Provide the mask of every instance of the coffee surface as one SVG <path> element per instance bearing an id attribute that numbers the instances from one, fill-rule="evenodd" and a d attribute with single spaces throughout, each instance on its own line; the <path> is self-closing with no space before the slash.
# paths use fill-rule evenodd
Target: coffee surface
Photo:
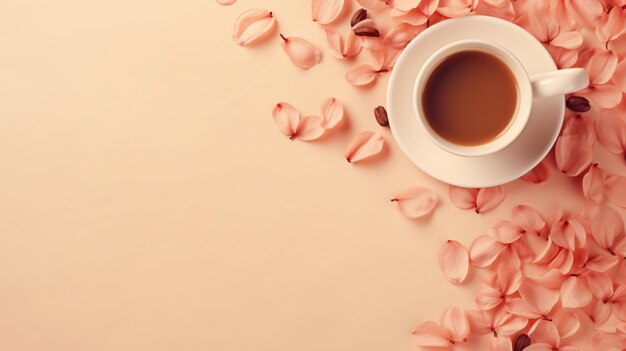
<path id="1" fill-rule="evenodd" d="M 451 55 L 438 65 L 427 80 L 421 99 L 425 116 L 432 129 L 443 138 L 452 143 L 465 146 L 473 146 L 486 143 L 498 137 L 508 126 L 516 111 L 518 95 L 517 84 L 514 75 L 504 62 L 490 54 L 478 51 L 466 51 Z"/>

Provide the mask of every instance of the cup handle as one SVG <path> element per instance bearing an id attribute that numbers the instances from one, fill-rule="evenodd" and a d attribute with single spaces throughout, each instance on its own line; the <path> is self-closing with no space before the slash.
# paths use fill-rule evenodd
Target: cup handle
<path id="1" fill-rule="evenodd" d="M 589 83 L 588 75 L 585 69 L 581 68 L 572 68 L 538 74 L 530 76 L 530 79 L 534 97 L 549 97 L 571 93 L 588 87 Z"/>

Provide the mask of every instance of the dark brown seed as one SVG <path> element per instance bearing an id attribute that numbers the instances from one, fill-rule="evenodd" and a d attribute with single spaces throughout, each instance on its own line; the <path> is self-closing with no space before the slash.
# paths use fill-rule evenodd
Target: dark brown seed
<path id="1" fill-rule="evenodd" d="M 373 27 L 365 26 L 358 28 L 354 30 L 355 35 L 359 36 L 376 37 L 380 37 L 380 33 L 379 30 Z"/>
<path id="2" fill-rule="evenodd" d="M 531 340 L 529 336 L 525 334 L 521 334 L 523 335 L 518 336 L 515 342 L 514 346 L 513 351 L 521 351 L 523 350 L 531 344 Z"/>
<path id="3" fill-rule="evenodd" d="M 577 112 L 588 112 L 591 108 L 589 101 L 589 100 L 583 97 L 579 96 L 572 96 L 568 98 L 566 102 L 566 106 L 571 110 Z"/>
<path id="4" fill-rule="evenodd" d="M 379 106 L 374 109 L 374 113 L 376 120 L 380 126 L 387 127 L 389 124 L 388 117 L 386 109 L 382 106 Z"/>
<path id="5" fill-rule="evenodd" d="M 367 10 L 362 8 L 358 10 L 357 10 L 352 17 L 350 22 L 350 26 L 352 27 L 356 24 L 366 19 L 367 17 Z"/>

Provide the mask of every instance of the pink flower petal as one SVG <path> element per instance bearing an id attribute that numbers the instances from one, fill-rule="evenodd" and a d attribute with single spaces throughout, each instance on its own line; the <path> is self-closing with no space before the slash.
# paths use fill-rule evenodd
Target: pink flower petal
<path id="1" fill-rule="evenodd" d="M 606 186 L 606 193 L 608 198 L 614 203 L 622 208 L 626 208 L 626 177 L 622 176 L 612 176 L 607 179 Z"/>
<path id="2" fill-rule="evenodd" d="M 431 321 L 423 322 L 416 326 L 412 333 L 412 338 L 414 343 L 419 346 L 430 347 L 446 347 L 450 345 L 450 342 L 448 332 L 442 327 L 436 323 Z"/>
<path id="3" fill-rule="evenodd" d="M 626 260 L 620 260 L 619 264 L 618 265 L 617 281 L 618 283 L 626 285 Z M 624 241 L 625 242 L 626 244 L 626 241 Z M 625 256 L 626 258 L 626 255 L 624 255 Z"/>
<path id="4" fill-rule="evenodd" d="M 525 302 L 520 298 L 513 298 L 507 301 L 506 308 L 511 314 L 525 318 L 529 319 L 533 319 L 542 318 L 542 314 L 538 312 L 533 309 Z"/>
<path id="5" fill-rule="evenodd" d="M 523 233 L 523 229 L 516 225 L 508 221 L 504 220 L 499 220 L 492 224 L 486 233 L 501 243 L 506 244 L 512 243 L 518 240 Z"/>
<path id="6" fill-rule="evenodd" d="M 502 186 L 496 186 L 494 187 L 483 188 L 479 190 L 477 197 L 475 211 L 477 213 L 482 213 L 490 210 L 498 206 L 504 199 L 505 195 L 504 190 Z"/>
<path id="7" fill-rule="evenodd" d="M 602 85 L 595 85 L 588 88 L 579 92 L 579 96 L 580 95 L 587 97 L 590 101 L 592 106 L 597 106 L 604 109 L 610 109 L 615 107 L 619 105 L 622 100 L 622 94 L 621 90 L 617 87 L 611 84 L 604 84 Z"/>
<path id="8" fill-rule="evenodd" d="M 626 337 L 625 337 L 619 333 L 608 333 L 597 331 L 593 333 L 591 339 L 591 343 L 593 350 L 598 351 L 623 351 L 626 346 Z"/>
<path id="9" fill-rule="evenodd" d="M 539 234 L 544 228 L 546 224 L 545 222 L 537 210 L 529 206 L 525 205 L 518 205 L 513 208 L 512 213 L 513 222 L 517 225 L 524 229 L 528 233 L 532 233 Z"/>
<path id="10" fill-rule="evenodd" d="M 322 54 L 319 50 L 308 41 L 302 38 L 294 37 L 285 37 L 281 34 L 282 41 L 281 46 L 293 63 L 298 67 L 302 69 L 309 69 L 321 62 Z"/>
<path id="11" fill-rule="evenodd" d="M 563 275 L 569 274 L 572 268 L 574 261 L 573 252 L 569 250 L 565 249 L 561 249 L 555 257 L 548 266 L 548 269 L 558 269 Z"/>
<path id="12" fill-rule="evenodd" d="M 564 124 L 562 135 L 574 135 L 579 136 L 584 143 L 591 144 L 595 143 L 595 126 L 593 118 L 584 116 L 579 114 L 577 114 L 568 118 Z"/>
<path id="13" fill-rule="evenodd" d="M 595 297 L 602 301 L 607 301 L 614 293 L 613 287 L 613 283 L 610 276 L 606 273 L 591 272 L 587 272 L 584 276 L 591 292 Z"/>
<path id="14" fill-rule="evenodd" d="M 410 8 L 409 10 L 403 11 L 396 8 L 392 9 L 391 16 L 397 21 L 415 26 L 421 26 L 427 23 L 429 19 L 437 9 L 439 4 L 439 0 L 420 0 L 418 6 Z M 421 27 L 422 31 L 425 28 Z"/>
<path id="15" fill-rule="evenodd" d="M 598 139 L 604 148 L 606 148 L 609 152 L 617 154 L 626 152 L 626 122 L 623 117 L 619 115 L 617 111 L 611 110 L 601 110 L 596 117 L 596 131 Z"/>
<path id="16" fill-rule="evenodd" d="M 336 20 L 343 10 L 345 1 L 343 0 L 312 0 L 311 4 L 312 14 L 312 20 L 320 24 L 328 24 Z"/>
<path id="17" fill-rule="evenodd" d="M 364 8 L 371 11 L 379 11 L 387 7 L 388 7 L 388 5 L 389 1 L 383 0 L 356 0 L 357 3 Z"/>
<path id="18" fill-rule="evenodd" d="M 487 235 L 483 235 L 475 239 L 471 246 L 470 253 L 470 262 L 474 265 L 478 267 L 486 267 L 492 264 L 498 257 L 502 251 L 505 247 L 505 245 L 497 241 L 491 237 Z"/>
<path id="19" fill-rule="evenodd" d="M 618 64 L 616 68 L 615 72 L 612 78 L 612 82 L 619 88 L 621 89 L 621 91 L 626 93 L 626 59 L 622 59 Z"/>
<path id="20" fill-rule="evenodd" d="M 602 4 L 596 0 L 570 0 L 566 1 L 563 1 L 567 13 L 574 22 L 574 23 L 584 26 L 582 27 L 593 29 L 601 17 L 603 10 Z"/>
<path id="21" fill-rule="evenodd" d="M 587 72 L 588 72 L 591 85 L 599 85 L 607 83 L 613 75 L 617 66 L 618 60 L 617 54 L 611 50 L 599 50 L 593 54 L 586 66 Z"/>
<path id="22" fill-rule="evenodd" d="M 400 193 L 393 199 L 391 201 L 396 203 L 401 212 L 408 218 L 417 218 L 425 216 L 432 212 L 438 202 L 436 194 L 430 189 L 422 187 L 413 187 L 415 188 L 410 188 Z"/>
<path id="23" fill-rule="evenodd" d="M 611 254 L 605 249 L 600 248 L 592 239 L 588 243 L 588 251 L 589 251 L 587 260 L 585 263 L 585 267 L 591 271 L 598 272 L 605 272 L 616 266 L 618 263 L 618 257 Z"/>
<path id="24" fill-rule="evenodd" d="M 475 299 L 475 303 L 477 307 L 481 310 L 490 310 L 494 308 L 504 301 L 503 293 L 496 289 L 486 284 L 483 284 L 481 290 L 476 294 Z"/>
<path id="25" fill-rule="evenodd" d="M 589 317 L 592 323 L 597 324 L 602 324 L 608 320 L 611 315 L 612 311 L 611 305 L 598 300 L 599 299 L 593 299 L 592 302 L 583 308 L 584 313 Z"/>
<path id="26" fill-rule="evenodd" d="M 297 130 L 301 117 L 301 113 L 294 107 L 290 104 L 285 102 L 281 102 L 276 105 L 273 110 L 273 118 L 278 128 L 282 133 L 288 137 L 293 140 L 295 137 Z"/>
<path id="27" fill-rule="evenodd" d="M 551 176 L 549 169 L 544 161 L 542 161 L 530 171 L 520 178 L 533 184 L 543 184 L 550 180 Z"/>
<path id="28" fill-rule="evenodd" d="M 426 28 L 422 27 L 418 27 L 405 23 L 401 23 L 394 26 L 386 35 L 383 40 L 383 44 L 398 49 L 402 49 L 414 38 L 422 31 Z"/>
<path id="29" fill-rule="evenodd" d="M 596 34 L 601 43 L 607 43 L 615 39 L 622 34 L 626 25 L 626 16 L 624 16 L 622 11 L 617 7 L 612 7 L 607 14 L 605 12 L 596 26 Z"/>
<path id="30" fill-rule="evenodd" d="M 442 246 L 439 252 L 438 259 L 440 268 L 447 280 L 454 284 L 459 284 L 463 282 L 467 276 L 469 268 L 469 256 L 467 250 L 458 241 L 452 240 L 447 240 Z"/>
<path id="31" fill-rule="evenodd" d="M 622 217 L 616 210 L 611 207 L 606 206 L 602 207 L 598 206 L 589 210 L 587 214 L 591 223 L 591 234 L 597 244 L 602 248 L 611 250 L 625 237 L 624 224 Z"/>
<path id="32" fill-rule="evenodd" d="M 529 332 L 533 343 L 543 343 L 549 345 L 553 347 L 558 348 L 560 342 L 560 338 L 558 330 L 555 324 L 552 322 L 544 320 L 539 320 L 533 327 Z"/>
<path id="33" fill-rule="evenodd" d="M 484 1 L 479 1 L 476 7 L 474 12 L 477 14 L 500 18 L 508 21 L 513 22 L 517 15 L 515 8 L 511 0 L 486 0 Z"/>
<path id="34" fill-rule="evenodd" d="M 466 313 L 470 327 L 470 331 L 475 334 L 484 335 L 492 332 L 492 318 L 486 318 L 487 315 L 493 316 L 493 312 L 488 312 L 473 310 Z"/>
<path id="35" fill-rule="evenodd" d="M 440 0 L 439 7 L 437 10 L 441 15 L 452 18 L 457 17 L 461 17 L 469 14 L 478 4 L 478 0 Z"/>
<path id="36" fill-rule="evenodd" d="M 555 154 L 557 166 L 561 172 L 569 176 L 576 176 L 583 172 L 591 163 L 593 155 L 593 148 L 579 136 L 573 135 L 563 135 L 558 138 L 556 145 Z"/>
<path id="37" fill-rule="evenodd" d="M 356 86 L 364 86 L 369 84 L 375 81 L 378 76 L 378 70 L 367 64 L 361 64 L 354 66 L 351 70 L 346 73 L 345 77 L 346 81 Z"/>
<path id="38" fill-rule="evenodd" d="M 346 160 L 350 163 L 357 162 L 375 155 L 382 151 L 384 144 L 384 139 L 379 133 L 375 132 L 366 131 L 360 133 L 351 141 L 346 150 L 345 155 Z"/>
<path id="39" fill-rule="evenodd" d="M 322 126 L 322 119 L 317 116 L 306 116 L 301 119 L 299 123 L 294 137 L 299 140 L 306 141 L 314 140 L 320 137 L 324 134 L 325 130 Z"/>
<path id="40" fill-rule="evenodd" d="M 520 287 L 519 292 L 522 299 L 531 309 L 542 315 L 548 315 L 556 303 L 559 299 L 559 292 L 554 290 L 548 289 L 529 279 L 524 279 Z"/>
<path id="41" fill-rule="evenodd" d="M 543 343 L 535 343 L 528 346 L 528 347 L 523 350 L 525 351 L 554 351 L 555 349 L 551 346 L 547 344 Z"/>
<path id="42" fill-rule="evenodd" d="M 273 29 L 276 22 L 272 12 L 261 9 L 256 9 L 252 10 L 249 10 L 241 14 L 236 21 L 233 31 L 232 37 L 234 42 L 238 45 L 243 46 L 251 44 L 259 40 L 267 35 Z"/>
<path id="43" fill-rule="evenodd" d="M 528 323 L 528 319 L 510 314 L 504 309 L 501 309 L 494 318 L 496 319 L 494 328 L 498 336 L 510 336 L 515 334 L 519 332 L 526 327 Z M 497 316 L 500 315 L 501 317 Z"/>
<path id="44" fill-rule="evenodd" d="M 581 308 L 585 306 L 591 302 L 593 296 L 587 284 L 581 277 L 577 276 L 570 276 L 563 284 L 561 287 L 561 292 L 562 306 L 565 308 Z"/>
<path id="45" fill-rule="evenodd" d="M 330 47 L 331 54 L 337 58 L 341 59 L 345 59 L 354 57 L 359 54 L 362 49 L 361 42 L 362 41 L 361 37 L 356 36 L 352 30 L 348 31 L 345 41 L 338 33 L 329 28 L 325 28 L 326 37 Z"/>
<path id="46" fill-rule="evenodd" d="M 479 189 L 458 187 L 450 185 L 449 188 L 449 197 L 452 203 L 457 207 L 463 209 L 468 209 L 475 208 Z"/>
<path id="47" fill-rule="evenodd" d="M 604 171 L 596 164 L 592 164 L 587 172 L 583 178 L 582 185 L 583 189 L 583 193 L 586 198 L 594 204 L 600 204 L 603 202 L 605 193 L 604 189 L 605 185 L 606 177 Z"/>
<path id="48" fill-rule="evenodd" d="M 554 243 L 562 247 L 571 251 L 574 251 L 576 247 L 577 241 L 581 241 L 586 239 L 586 231 L 580 222 L 571 218 L 565 218 L 551 226 L 550 231 L 550 237 Z"/>
<path id="49" fill-rule="evenodd" d="M 567 49 L 574 49 L 578 48 L 582 45 L 583 41 L 582 35 L 577 31 L 562 31 L 550 41 L 550 44 L 559 47 Z"/>
<path id="50" fill-rule="evenodd" d="M 225 6 L 229 6 L 235 3 L 238 0 L 216 0 L 218 4 Z"/>
<path id="51" fill-rule="evenodd" d="M 326 98 L 323 102 L 321 110 L 322 114 L 322 127 L 325 129 L 330 129 L 334 127 L 343 119 L 344 115 L 344 110 L 342 104 L 335 98 Z"/>
<path id="52" fill-rule="evenodd" d="M 522 274 L 519 268 L 521 264 L 514 258 L 514 255 L 511 255 L 511 259 L 506 260 L 500 263 L 497 268 L 497 283 L 500 290 L 502 294 L 509 295 L 513 294 L 518 291 L 522 281 Z"/>
<path id="53" fill-rule="evenodd" d="M 511 339 L 508 337 L 502 337 L 498 336 L 500 337 L 492 337 L 490 340 L 490 351 L 512 351 L 513 349 Z"/>
<path id="54" fill-rule="evenodd" d="M 581 325 L 577 315 L 574 310 L 570 309 L 562 308 L 552 316 L 552 320 L 558 331 L 560 338 L 567 338 L 574 335 L 579 329 Z"/>
<path id="55" fill-rule="evenodd" d="M 449 307 L 444 313 L 442 320 L 442 324 L 443 328 L 447 331 L 451 341 L 455 342 L 455 343 L 468 341 L 467 340 L 470 331 L 470 327 L 468 319 L 463 309 L 459 307 Z"/>

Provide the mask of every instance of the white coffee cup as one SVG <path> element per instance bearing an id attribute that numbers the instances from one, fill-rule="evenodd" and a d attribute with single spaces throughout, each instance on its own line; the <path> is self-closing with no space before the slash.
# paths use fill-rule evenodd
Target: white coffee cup
<path id="1" fill-rule="evenodd" d="M 413 105 L 420 127 L 438 147 L 451 153 L 462 156 L 480 156 L 494 153 L 505 148 L 515 140 L 524 129 L 531 113 L 534 98 L 550 97 L 558 95 L 562 95 L 580 90 L 588 86 L 589 81 L 587 72 L 581 68 L 565 69 L 529 76 L 523 65 L 512 53 L 500 46 L 483 40 L 462 40 L 446 45 L 434 53 L 423 65 L 415 81 Z M 421 101 L 422 96 L 426 83 L 433 72 L 445 59 L 454 54 L 467 51 L 480 51 L 493 55 L 505 63 L 513 74 L 517 84 L 517 107 L 510 123 L 499 136 L 488 142 L 480 145 L 466 146 L 453 143 L 443 138 L 432 129 L 424 114 Z"/>

